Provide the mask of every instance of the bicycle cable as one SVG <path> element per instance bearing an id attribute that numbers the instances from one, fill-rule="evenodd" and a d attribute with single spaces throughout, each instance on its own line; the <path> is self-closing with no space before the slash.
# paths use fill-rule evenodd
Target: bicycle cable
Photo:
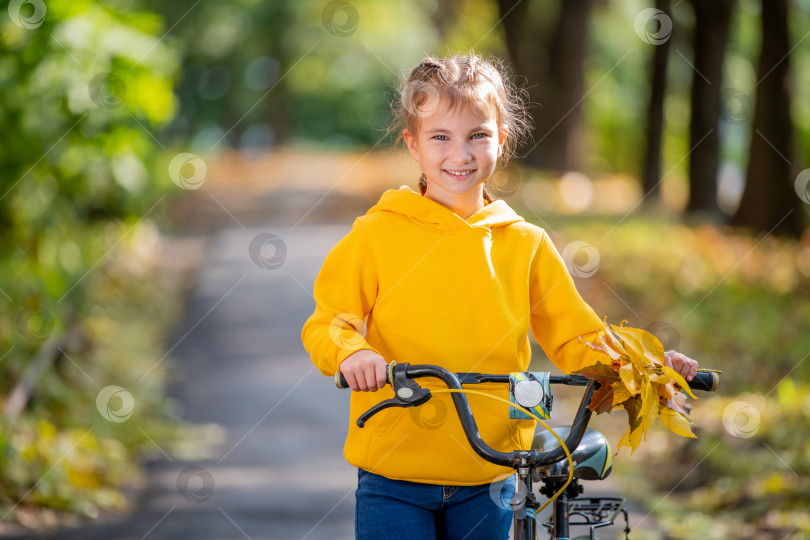
<path id="1" fill-rule="evenodd" d="M 432 389 L 431 393 L 435 394 L 442 393 L 460 393 L 480 395 L 500 401 L 510 406 L 522 411 L 530 416 L 553 435 L 559 442 L 569 462 L 569 472 L 567 481 L 548 501 L 536 510 L 536 514 L 539 513 L 549 505 L 565 491 L 573 479 L 574 462 L 569 450 L 562 438 L 549 426 L 540 418 L 525 408 L 509 401 L 503 398 L 475 390 L 467 389 Z"/>

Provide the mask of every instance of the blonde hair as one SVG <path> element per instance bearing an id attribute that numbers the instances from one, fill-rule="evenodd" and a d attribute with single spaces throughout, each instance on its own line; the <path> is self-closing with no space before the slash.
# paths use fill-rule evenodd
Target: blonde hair
<path id="1" fill-rule="evenodd" d="M 420 116 L 432 113 L 441 101 L 448 101 L 452 110 L 462 104 L 471 106 L 476 112 L 488 113 L 494 112 L 498 129 L 507 127 L 507 134 L 502 151 L 501 167 L 505 165 L 514 154 L 520 142 L 531 130 L 531 120 L 527 112 L 526 100 L 527 92 L 511 84 L 506 69 L 501 61 L 495 58 L 487 59 L 472 52 L 466 55 L 458 55 L 446 58 L 424 57 L 400 86 L 397 98 L 392 103 L 393 120 L 388 129 L 388 133 L 398 133 L 394 145 L 404 138 L 402 131 L 406 128 L 412 133 L 418 133 Z M 420 192 L 424 195 L 426 188 L 425 175 L 419 181 Z M 487 204 L 494 200 L 484 186 L 483 193 Z"/>

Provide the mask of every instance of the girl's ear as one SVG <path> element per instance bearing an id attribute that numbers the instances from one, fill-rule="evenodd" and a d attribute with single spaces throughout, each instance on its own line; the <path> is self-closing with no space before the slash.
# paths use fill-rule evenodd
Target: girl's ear
<path id="1" fill-rule="evenodd" d="M 502 155 L 504 145 L 507 138 L 508 132 L 508 127 L 504 124 L 499 131 L 498 152 L 498 158 Z"/>
<path id="2" fill-rule="evenodd" d="M 406 127 L 403 131 L 403 135 L 410 154 L 415 161 L 419 161 L 419 157 L 417 149 L 417 145 L 416 136 L 412 133 Z"/>

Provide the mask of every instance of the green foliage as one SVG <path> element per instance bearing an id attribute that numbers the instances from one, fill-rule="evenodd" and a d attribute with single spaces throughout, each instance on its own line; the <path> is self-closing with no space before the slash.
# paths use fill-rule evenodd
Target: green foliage
<path id="1" fill-rule="evenodd" d="M 59 329 L 67 305 L 81 303 L 81 287 L 73 287 L 118 238 L 116 221 L 144 213 L 161 189 L 148 168 L 156 149 L 146 126 L 166 123 L 175 112 L 171 81 L 177 68 L 176 51 L 157 39 L 161 20 L 147 12 L 119 11 L 104 3 L 65 1 L 47 2 L 47 12 L 40 27 L 24 29 L 5 18 L 0 38 L 0 121 L 7 129 L 0 130 L 0 264 L 9 264 L 0 278 L 0 288 L 13 308 L 2 317 L 11 321 L 24 309 L 47 309 Z M 22 347 L 18 355 L 33 350 L 10 325 L 0 336 L 3 345 Z"/>
<path id="2" fill-rule="evenodd" d="M 167 132 L 172 137 L 191 140 L 192 152 L 207 153 L 226 145 L 246 149 L 265 148 L 281 142 L 328 148 L 354 148 L 371 146 L 380 141 L 389 119 L 388 108 L 398 77 L 414 66 L 420 55 L 459 53 L 474 45 L 477 51 L 490 50 L 505 54 L 496 3 L 488 0 L 470 0 L 462 6 L 441 6 L 432 2 L 380 2 L 373 0 L 356 0 L 342 4 L 328 0 L 278 0 L 271 2 L 241 0 L 227 3 L 203 2 L 191 9 L 185 3 L 153 1 L 149 6 L 170 21 L 183 20 L 170 33 L 185 44 L 182 76 L 178 85 L 179 115 Z"/>
<path id="3" fill-rule="evenodd" d="M 158 273 L 156 262 L 144 257 L 144 245 L 157 236 L 151 219 L 160 216 L 155 207 L 167 185 L 166 173 L 153 170 L 158 151 L 153 132 L 171 120 L 176 107 L 172 89 L 179 65 L 177 47 L 171 38 L 160 39 L 164 22 L 154 14 L 137 8 L 138 2 L 103 3 L 86 0 L 48 0 L 44 16 L 33 22 L 37 2 L 23 3 L 19 14 L 9 13 L 0 23 L 0 221 L 0 408 L 5 409 L 9 395 L 38 354 L 70 329 L 82 337 L 63 344 L 64 354 L 37 379 L 32 400 L 17 422 L 0 425 L 0 516 L 12 520 L 20 510 L 38 505 L 91 516 L 101 509 L 119 508 L 126 504 L 120 489 L 136 475 L 135 463 L 146 451 L 155 452 L 151 439 L 164 443 L 177 429 L 163 391 L 164 376 L 160 366 L 141 382 L 140 378 L 161 358 L 162 344 L 177 309 L 177 288 Z M 123 386 L 135 397 L 136 411 L 127 423 L 105 421 L 96 407 L 96 396 L 107 385 Z"/>
<path id="4" fill-rule="evenodd" d="M 83 338 L 65 349 L 65 354 L 38 380 L 32 403 L 18 422 L 1 426 L 0 446 L 0 513 L 15 517 L 19 511 L 35 506 L 43 506 L 71 513 L 94 517 L 102 510 L 123 509 L 128 503 L 120 490 L 132 486 L 139 478 L 136 463 L 149 454 L 155 454 L 183 435 L 171 403 L 165 398 L 164 383 L 166 378 L 163 345 L 179 313 L 181 284 L 176 275 L 167 274 L 152 254 L 159 237 L 153 223 L 140 223 L 82 285 L 84 300 L 91 308 L 75 318 Z M 96 402 L 100 391 L 110 385 L 120 386 L 134 397 L 132 416 L 123 421 L 107 420 L 103 415 L 108 410 Z M 10 368 L 21 371 L 28 359 L 13 348 L 1 366 L 5 369 L 3 384 L 9 386 L 20 379 Z M 119 410 L 123 403 L 108 400 L 110 411 Z M 121 224 L 118 235 L 126 234 Z"/>
<path id="5" fill-rule="evenodd" d="M 26 245 L 26 239 L 45 227 L 57 228 L 69 222 L 117 217 L 141 209 L 144 199 L 155 192 L 145 164 L 155 150 L 151 137 L 139 124 L 160 126 L 173 117 L 172 77 L 178 68 L 175 51 L 157 38 L 161 22 L 153 14 L 141 12 L 120 12 L 96 2 L 48 2 L 46 15 L 40 27 L 24 30 L 6 18 L 2 30 L 4 36 L 0 43 L 0 121 L 10 128 L 0 132 L 0 151 L 3 234 L 17 234 L 16 243 Z"/>

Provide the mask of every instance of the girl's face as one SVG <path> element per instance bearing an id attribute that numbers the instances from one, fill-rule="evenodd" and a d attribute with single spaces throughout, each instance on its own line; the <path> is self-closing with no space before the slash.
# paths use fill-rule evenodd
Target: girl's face
<path id="1" fill-rule="evenodd" d="M 477 112 L 467 104 L 460 104 L 453 110 L 443 99 L 432 114 L 420 118 L 418 133 L 414 134 L 405 128 L 403 134 L 411 155 L 420 165 L 430 184 L 428 189 L 436 196 L 445 200 L 465 198 L 476 192 L 481 193 L 481 186 L 493 173 L 507 135 L 505 127 L 499 130 L 494 114 L 487 109 L 487 113 Z"/>

